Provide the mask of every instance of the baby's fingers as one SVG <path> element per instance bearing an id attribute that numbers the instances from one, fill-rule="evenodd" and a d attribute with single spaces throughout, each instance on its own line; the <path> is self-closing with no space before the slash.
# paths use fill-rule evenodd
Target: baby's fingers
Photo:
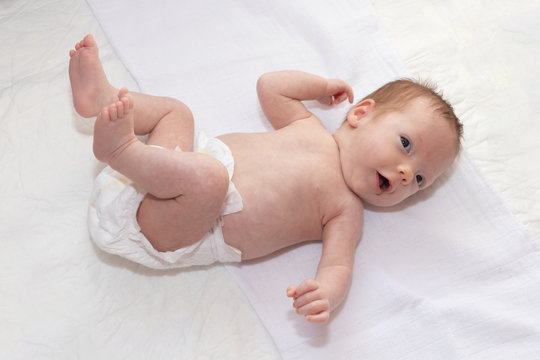
<path id="1" fill-rule="evenodd" d="M 287 288 L 286 295 L 287 293 L 287 297 L 296 297 L 296 291 L 297 287 L 295 285 L 291 285 Z"/>
<path id="2" fill-rule="evenodd" d="M 305 317 L 307 321 L 314 323 L 323 323 L 329 320 L 329 312 L 327 311 L 325 311 L 315 315 L 308 315 Z"/>
<path id="3" fill-rule="evenodd" d="M 318 100 L 321 104 L 330 106 L 333 105 L 334 101 L 334 98 L 331 96 L 326 96 L 318 99 Z"/>
<path id="4" fill-rule="evenodd" d="M 354 95 L 352 89 L 347 85 L 344 89 L 344 90 L 334 95 L 334 104 L 338 104 L 348 99 L 349 103 L 353 104 L 354 99 Z"/>
<path id="5" fill-rule="evenodd" d="M 293 306 L 296 308 L 300 308 L 310 303 L 315 301 L 320 300 L 323 298 L 319 291 L 310 291 L 305 293 L 300 296 L 298 295 L 294 297 L 295 301 L 293 302 Z"/>
<path id="6" fill-rule="evenodd" d="M 306 304 L 306 305 L 299 307 L 296 308 L 296 313 L 300 315 L 311 316 L 319 314 L 323 312 L 328 312 L 329 310 L 329 305 L 328 300 L 322 299 L 321 300 L 317 300 Z"/>
<path id="7" fill-rule="evenodd" d="M 348 87 L 347 92 L 346 90 L 348 100 L 351 105 L 354 101 L 354 94 L 352 88 Z"/>
<path id="8" fill-rule="evenodd" d="M 336 94 L 335 94 L 333 98 L 333 102 L 334 104 L 338 104 L 344 101 L 348 96 L 346 92 L 341 92 Z"/>
<path id="9" fill-rule="evenodd" d="M 309 292 L 317 290 L 319 286 L 318 282 L 312 279 L 307 279 L 309 280 L 305 280 L 296 288 L 295 295 L 295 299 Z"/>

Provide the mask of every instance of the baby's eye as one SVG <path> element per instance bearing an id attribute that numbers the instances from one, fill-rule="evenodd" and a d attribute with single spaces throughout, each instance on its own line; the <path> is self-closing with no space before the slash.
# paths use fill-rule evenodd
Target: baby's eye
<path id="1" fill-rule="evenodd" d="M 410 152 L 411 146 L 410 141 L 406 138 L 402 136 L 401 137 L 401 142 L 403 146 L 407 152 Z"/>
<path id="2" fill-rule="evenodd" d="M 416 179 L 417 183 L 419 186 L 422 185 L 423 181 L 423 177 L 420 175 L 416 175 Z"/>

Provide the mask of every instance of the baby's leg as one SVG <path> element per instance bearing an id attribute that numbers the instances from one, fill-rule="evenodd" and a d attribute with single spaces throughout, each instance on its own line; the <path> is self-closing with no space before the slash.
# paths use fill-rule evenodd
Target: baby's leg
<path id="1" fill-rule="evenodd" d="M 170 98 L 153 96 L 139 93 L 130 93 L 136 105 L 132 111 L 134 134 L 139 135 L 151 134 L 147 143 L 162 146 L 168 148 L 179 146 L 186 151 L 192 150 L 193 142 L 193 120 L 190 110 L 180 101 Z M 121 91 L 110 84 L 105 74 L 99 58 L 97 45 L 92 35 L 87 35 L 82 41 L 76 44 L 75 49 L 70 51 L 69 73 L 73 95 L 74 108 L 83 117 L 94 117 L 105 107 L 117 101 L 122 95 Z"/>
<path id="2" fill-rule="evenodd" d="M 142 231 L 157 250 L 170 251 L 195 243 L 208 231 L 220 215 L 222 204 L 228 188 L 228 172 L 221 163 L 208 155 L 199 153 L 174 151 L 152 147 L 139 141 L 135 136 L 133 129 L 134 101 L 128 92 L 123 90 L 120 94 L 120 99 L 106 107 L 98 114 L 94 130 L 94 152 L 97 158 L 129 178 L 148 193 L 140 206 L 137 218 Z M 160 142 L 159 134 L 153 134 L 155 141 Z"/>
<path id="3" fill-rule="evenodd" d="M 98 47 L 91 35 L 87 35 L 70 53 L 69 72 L 75 108 L 80 115 L 87 117 L 97 116 L 94 132 L 94 153 L 98 159 L 107 163 L 139 185 L 147 194 L 141 204 L 137 216 L 141 230 L 157 250 L 170 251 L 195 243 L 208 231 L 220 215 L 222 203 L 228 187 L 228 174 L 223 165 L 208 155 L 190 153 L 193 146 L 193 118 L 190 110 L 183 104 L 175 99 L 128 92 L 124 89 L 119 90 L 111 85 L 106 77 L 98 55 Z M 140 142 L 134 135 L 142 135 L 150 133 L 147 143 L 172 149 L 179 145 L 183 152 L 178 152 L 150 147 Z"/>

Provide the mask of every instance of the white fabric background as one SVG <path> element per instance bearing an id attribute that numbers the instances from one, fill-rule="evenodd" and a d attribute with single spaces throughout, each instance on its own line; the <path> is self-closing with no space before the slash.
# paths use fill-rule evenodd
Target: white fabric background
<path id="1" fill-rule="evenodd" d="M 273 342 L 257 317 L 264 319 L 284 358 L 337 358 L 402 359 L 536 359 L 538 352 L 538 244 L 518 225 L 465 157 L 454 175 L 430 197 L 401 212 L 368 213 L 364 238 L 359 248 L 355 278 L 349 299 L 327 327 L 311 326 L 294 315 L 284 293 L 286 285 L 312 275 L 320 246 L 314 243 L 279 255 L 259 264 L 243 264 L 239 278 L 257 313 L 222 265 L 174 272 L 153 272 L 97 250 L 91 243 L 86 229 L 86 210 L 93 179 L 102 166 L 91 156 L 91 120 L 82 120 L 73 114 L 67 70 L 67 51 L 87 33 L 94 33 L 100 45 L 102 60 L 111 82 L 137 91 L 138 85 L 122 65 L 131 66 L 121 47 L 137 50 L 153 72 L 136 76 L 143 89 L 180 97 L 195 109 L 200 126 L 211 133 L 270 129 L 257 107 L 254 86 L 259 73 L 288 66 L 348 79 L 358 95 L 405 71 L 404 62 L 411 73 L 434 78 L 455 105 L 466 125 L 466 151 L 516 216 L 538 237 L 540 233 L 538 146 L 535 135 L 540 132 L 535 103 L 538 96 L 538 1 L 505 2 L 404 0 L 374 1 L 376 13 L 366 1 L 334 2 L 317 7 L 317 2 L 232 2 L 227 6 L 209 1 L 198 4 L 163 2 L 138 11 L 144 2 L 114 2 L 123 8 L 110 14 L 126 41 L 108 34 L 114 49 L 85 3 L 79 0 L 13 1 L 0 1 L 0 158 L 3 168 L 0 178 L 0 260 L 3 269 L 0 278 L 0 357 L 12 359 L 45 358 L 99 358 L 272 359 L 280 357 Z M 316 106 L 312 107 L 331 129 L 342 119 L 343 107 L 331 112 Z M 485 215 L 459 218 L 458 225 L 451 226 L 456 215 L 474 214 L 478 206 L 487 209 Z M 158 18 L 152 15 L 172 4 L 181 6 Z M 174 74 L 165 66 L 174 54 Z M 373 31 L 374 37 L 357 41 L 366 31 Z M 380 40 L 382 27 L 389 36 L 389 41 Z M 331 31 L 337 24 L 351 31 Z M 430 221 L 419 217 L 429 209 Z M 491 224 L 479 233 L 476 228 Z"/>

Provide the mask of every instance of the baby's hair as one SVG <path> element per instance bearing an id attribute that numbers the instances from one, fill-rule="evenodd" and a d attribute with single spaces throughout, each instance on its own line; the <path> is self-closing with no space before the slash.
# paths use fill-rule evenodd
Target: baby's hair
<path id="1" fill-rule="evenodd" d="M 454 112 L 453 108 L 436 89 L 434 85 L 427 81 L 417 81 L 409 79 L 400 79 L 388 83 L 366 96 L 362 100 L 371 99 L 375 100 L 377 115 L 390 111 L 402 111 L 413 100 L 419 98 L 428 98 L 435 112 L 455 126 L 457 138 L 457 152 L 461 147 L 461 140 L 463 136 L 463 126 L 461 122 Z"/>

